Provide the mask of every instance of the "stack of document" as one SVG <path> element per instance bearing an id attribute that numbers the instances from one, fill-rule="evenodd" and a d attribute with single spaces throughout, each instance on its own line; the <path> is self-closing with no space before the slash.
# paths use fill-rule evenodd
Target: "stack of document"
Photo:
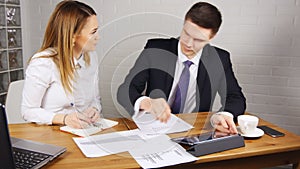
<path id="1" fill-rule="evenodd" d="M 186 131 L 194 127 L 174 115 L 173 114 L 167 123 L 162 123 L 154 118 L 151 114 L 145 114 L 138 119 L 134 119 L 139 129 L 111 133 L 91 136 L 83 138 L 73 138 L 74 141 L 86 157 L 99 157 L 128 151 L 141 167 L 146 168 L 155 168 L 174 165 L 189 162 L 195 161 L 199 158 L 194 157 L 178 144 L 170 140 L 170 139 L 166 134 Z"/>
<path id="2" fill-rule="evenodd" d="M 60 130 L 71 133 L 75 135 L 81 136 L 82 137 L 86 137 L 92 135 L 101 131 L 105 129 L 110 128 L 118 124 L 118 122 L 116 121 L 111 120 L 102 118 L 100 120 L 96 122 L 97 124 L 97 126 L 90 126 L 87 128 L 81 129 L 77 129 L 67 126 L 60 127 Z"/>
<path id="3" fill-rule="evenodd" d="M 146 168 L 155 168 L 173 165 L 189 162 L 195 161 L 198 159 L 190 154 L 183 148 L 178 144 L 170 140 L 170 138 L 166 135 L 162 135 L 148 136 L 143 134 L 140 130 L 136 129 L 137 130 L 131 130 L 98 135 L 82 138 L 73 138 L 76 144 L 87 157 L 99 157 L 122 152 L 128 151 L 141 167 Z"/>

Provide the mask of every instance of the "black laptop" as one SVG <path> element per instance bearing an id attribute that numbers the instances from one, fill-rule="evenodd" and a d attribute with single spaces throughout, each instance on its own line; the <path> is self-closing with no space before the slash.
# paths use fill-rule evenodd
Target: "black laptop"
<path id="1" fill-rule="evenodd" d="M 7 120 L 4 106 L 0 102 L 0 169 L 17 169 L 22 168 L 20 169 L 34 168 L 32 169 L 40 168 L 48 163 L 52 160 L 66 151 L 66 148 L 58 146 L 36 142 L 28 140 L 20 139 L 9 136 L 9 132 L 7 124 Z"/>

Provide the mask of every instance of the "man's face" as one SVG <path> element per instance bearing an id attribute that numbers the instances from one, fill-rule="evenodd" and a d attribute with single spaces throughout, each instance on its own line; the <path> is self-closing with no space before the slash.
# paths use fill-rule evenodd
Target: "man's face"
<path id="1" fill-rule="evenodd" d="M 180 36 L 180 43 L 182 52 L 190 59 L 194 57 L 209 41 L 210 40 L 213 38 L 212 30 L 201 27 L 195 24 L 189 20 L 186 20 L 184 24 L 183 29 Z"/>

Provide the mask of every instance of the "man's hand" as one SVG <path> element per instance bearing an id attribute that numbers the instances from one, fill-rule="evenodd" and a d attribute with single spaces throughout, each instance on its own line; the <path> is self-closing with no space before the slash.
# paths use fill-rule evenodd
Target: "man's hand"
<path id="1" fill-rule="evenodd" d="M 212 124 L 216 130 L 221 132 L 225 134 L 225 133 L 230 134 L 236 134 L 238 133 L 236 127 L 236 126 L 234 122 L 232 117 L 226 115 L 220 114 L 214 114 L 211 118 L 211 119 Z"/>
<path id="2" fill-rule="evenodd" d="M 140 109 L 144 110 L 144 111 L 152 113 L 156 118 L 156 119 L 161 121 L 162 122 L 166 123 L 169 119 L 171 115 L 171 111 L 170 107 L 166 101 L 164 100 L 166 99 L 161 98 L 155 99 L 147 98 L 143 100 L 142 100 L 140 105 Z"/>

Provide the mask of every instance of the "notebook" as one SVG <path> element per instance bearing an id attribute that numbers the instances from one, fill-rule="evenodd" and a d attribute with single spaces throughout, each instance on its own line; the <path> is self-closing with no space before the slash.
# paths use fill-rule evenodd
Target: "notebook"
<path id="1" fill-rule="evenodd" d="M 8 128 L 7 124 L 7 120 L 4 106 L 0 102 L 0 160 L 0 168 L 10 169 L 13 168 L 40 168 L 48 163 L 66 151 L 67 148 L 54 145 L 46 144 L 38 142 L 11 137 L 10 137 Z"/>
<path id="2" fill-rule="evenodd" d="M 88 128 L 80 129 L 75 129 L 71 127 L 67 126 L 64 126 L 60 127 L 60 130 L 71 133 L 78 136 L 85 137 L 92 135 L 101 131 L 105 129 L 111 128 L 112 127 L 118 124 L 118 122 L 116 121 L 111 120 L 102 118 L 100 120 L 96 122 L 98 124 L 94 126 L 89 126 Z"/>

